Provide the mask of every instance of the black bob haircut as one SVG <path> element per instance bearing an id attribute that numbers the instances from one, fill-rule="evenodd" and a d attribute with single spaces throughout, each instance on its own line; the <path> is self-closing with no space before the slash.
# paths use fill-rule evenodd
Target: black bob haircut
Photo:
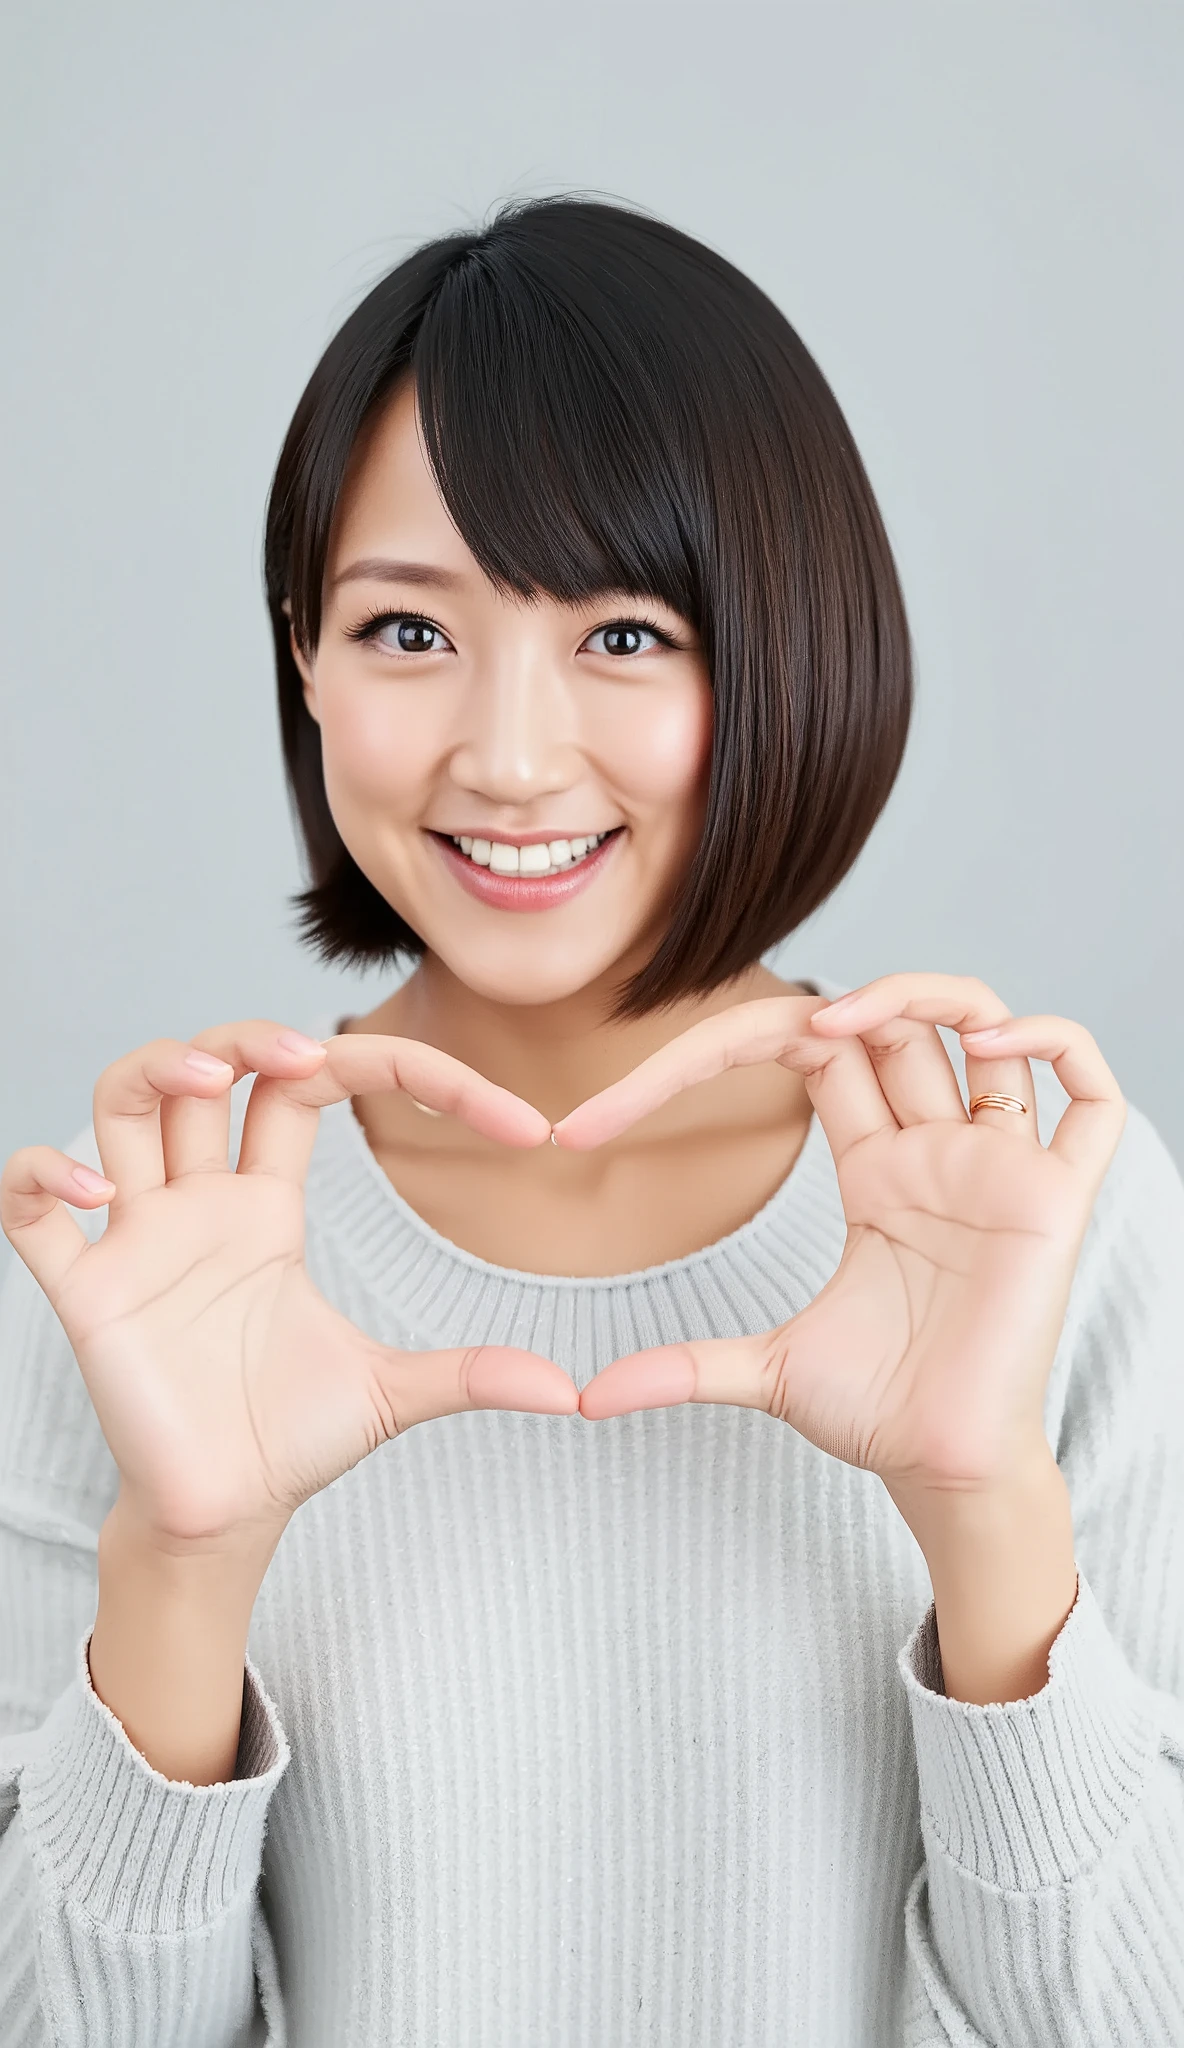
<path id="1" fill-rule="evenodd" d="M 359 869 L 341 840 L 325 797 L 320 728 L 305 706 L 284 603 L 301 648 L 315 650 L 333 517 L 356 439 L 408 370 L 415 382 L 427 453 L 445 505 L 474 558 L 501 590 L 574 603 L 614 590 L 665 600 L 700 633 L 713 686 L 713 737 L 705 826 L 653 956 L 619 992 L 616 1016 L 638 1015 L 726 983 L 799 925 L 848 873 L 886 802 L 903 756 L 913 692 L 909 631 L 898 577 L 874 494 L 836 398 L 793 327 L 754 282 L 700 242 L 638 210 L 563 195 L 504 206 L 486 228 L 430 241 L 389 272 L 358 305 L 325 350 L 298 404 L 273 477 L 266 524 L 265 581 L 274 635 L 285 773 L 313 884 L 295 896 L 301 940 L 325 958 L 365 966 L 423 953 L 423 942 Z"/>

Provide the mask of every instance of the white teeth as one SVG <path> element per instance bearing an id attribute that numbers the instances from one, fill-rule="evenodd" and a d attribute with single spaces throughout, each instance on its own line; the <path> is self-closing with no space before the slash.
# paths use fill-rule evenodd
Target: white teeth
<path id="1" fill-rule="evenodd" d="M 547 876 L 576 864 L 597 848 L 608 835 L 602 834 L 536 843 L 520 848 L 506 842 L 496 842 L 467 836 L 453 837 L 453 843 L 475 863 L 503 875 L 523 874 L 533 877 Z"/>

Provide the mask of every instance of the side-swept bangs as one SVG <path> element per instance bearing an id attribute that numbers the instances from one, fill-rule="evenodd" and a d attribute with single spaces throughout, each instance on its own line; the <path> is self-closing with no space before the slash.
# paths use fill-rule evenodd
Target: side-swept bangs
<path id="1" fill-rule="evenodd" d="M 366 296 L 329 345 L 301 397 L 279 460 L 269 502 L 264 558 L 287 781 L 313 884 L 295 897 L 302 939 L 326 959 L 367 966 L 422 952 L 423 942 L 356 867 L 333 823 L 325 794 L 319 725 L 309 716 L 289 643 L 285 600 L 301 647 L 316 648 L 332 519 L 357 437 L 408 370 L 414 377 L 429 458 L 444 502 L 473 556 L 499 588 L 572 603 L 612 590 L 663 599 L 700 633 L 714 688 L 712 754 L 705 826 L 655 953 L 620 993 L 617 1015 L 639 1014 L 726 983 L 811 915 L 850 869 L 885 804 L 903 755 L 913 697 L 909 632 L 895 565 L 872 490 L 836 399 L 802 341 L 770 299 L 730 263 L 679 231 L 627 208 L 563 198 L 509 205 L 486 230 L 431 242 L 391 272 Z"/>

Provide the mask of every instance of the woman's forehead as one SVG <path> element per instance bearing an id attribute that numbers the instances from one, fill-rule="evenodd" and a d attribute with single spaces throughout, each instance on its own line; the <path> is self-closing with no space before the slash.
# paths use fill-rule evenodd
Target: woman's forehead
<path id="1" fill-rule="evenodd" d="M 468 566 L 477 571 L 476 561 L 446 508 L 424 447 L 412 385 L 406 382 L 380 411 L 355 444 L 338 502 L 327 567 L 330 582 L 337 578 L 347 560 L 356 556 L 406 553 L 406 543 L 397 537 L 413 533 L 430 538 L 433 558 L 459 572 Z"/>

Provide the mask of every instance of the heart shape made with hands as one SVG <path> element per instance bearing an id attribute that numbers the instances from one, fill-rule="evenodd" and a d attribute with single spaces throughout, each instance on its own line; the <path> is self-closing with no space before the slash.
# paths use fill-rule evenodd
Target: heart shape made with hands
<path id="1" fill-rule="evenodd" d="M 372 1449 L 417 1422 L 479 1406 L 581 1416 L 593 1421 L 656 1406 L 703 1402 L 763 1409 L 830 1455 L 880 1476 L 895 1499 L 997 1489 L 1050 1463 L 1043 1418 L 1047 1385 L 1089 1216 L 1124 1127 L 1127 1105 L 1092 1036 L 1079 1024 L 1054 1016 L 1015 1017 L 982 981 L 935 974 L 892 974 L 834 1001 L 793 995 L 747 1002 L 702 1020 L 552 1126 L 535 1107 L 429 1044 L 365 1033 L 347 1038 L 348 1055 L 298 1079 L 290 1064 L 324 1048 L 257 1019 L 139 1048 L 108 1067 L 95 1085 L 95 1132 L 107 1179 L 47 1146 L 22 1148 L 0 1173 L 0 1224 L 59 1314 L 142 1527 L 180 1542 L 276 1523 Z M 408 1354 L 369 1338 L 320 1295 L 303 1266 L 304 1178 L 323 1106 L 391 1084 L 508 1146 L 587 1150 L 612 1139 L 681 1090 L 734 1066 L 774 1060 L 799 1072 L 833 1155 L 847 1232 L 838 1267 L 816 1296 L 778 1328 L 736 1339 L 693 1339 L 616 1358 L 576 1394 L 569 1376 L 542 1355 L 493 1344 Z M 1032 1058 L 1049 1060 L 1069 1099 L 1047 1147 L 1037 1133 Z M 235 1171 L 227 1173 L 228 1078 L 255 1077 Z M 971 1097 L 994 1089 L 1021 1107 L 967 1109 L 938 1027 L 960 1034 Z M 107 1229 L 91 1245 L 67 1211 L 83 1199 L 108 1205 Z"/>
<path id="2" fill-rule="evenodd" d="M 693 1026 L 554 1125 L 550 1138 L 561 1149 L 588 1150 L 618 1135 L 678 1092 L 736 1065 L 775 1060 L 800 1073 L 833 1155 L 848 1229 L 840 1265 L 816 1297 L 782 1326 L 751 1337 L 673 1343 L 616 1359 L 583 1388 L 578 1407 L 587 1420 L 688 1401 L 755 1407 L 788 1424 L 824 1451 L 900 1487 L 985 1489 L 1048 1451 L 1043 1424 L 1044 1397 L 1085 1229 L 1126 1120 L 1126 1101 L 1092 1037 L 1080 1024 L 1056 1016 L 1013 1017 L 995 991 L 974 978 L 911 972 L 880 977 L 832 1003 L 813 997 L 774 997 L 740 1004 Z M 1047 1148 L 1039 1142 L 1031 1060 L 1048 1060 L 1070 1099 Z M 956 1030 L 964 1047 L 969 1097 L 995 1090 L 1020 1100 L 1026 1113 L 985 1106 L 969 1116 L 938 1026 Z"/>

